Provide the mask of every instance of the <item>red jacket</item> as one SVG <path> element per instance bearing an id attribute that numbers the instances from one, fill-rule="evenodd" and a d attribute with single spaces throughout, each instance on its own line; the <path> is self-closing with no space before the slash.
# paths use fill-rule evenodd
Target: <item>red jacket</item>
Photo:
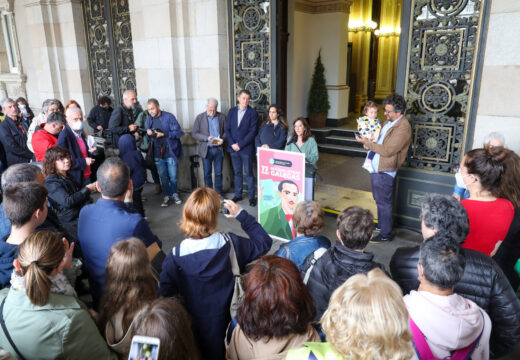
<path id="1" fill-rule="evenodd" d="M 58 138 L 42 128 L 41 130 L 36 131 L 32 137 L 31 143 L 33 148 L 34 153 L 37 161 L 42 162 L 45 155 L 46 150 L 56 145 Z"/>

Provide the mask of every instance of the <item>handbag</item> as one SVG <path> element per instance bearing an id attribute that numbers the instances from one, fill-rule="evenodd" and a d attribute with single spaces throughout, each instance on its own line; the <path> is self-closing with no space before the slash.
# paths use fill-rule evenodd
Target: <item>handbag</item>
<path id="1" fill-rule="evenodd" d="M 237 258 L 233 242 L 231 238 L 228 234 L 223 234 L 230 243 L 230 251 L 229 256 L 231 264 L 234 281 L 234 286 L 233 293 L 230 306 L 230 313 L 232 320 L 236 315 L 236 313 L 243 300 L 245 292 L 245 275 L 240 274 L 240 269 Z"/>

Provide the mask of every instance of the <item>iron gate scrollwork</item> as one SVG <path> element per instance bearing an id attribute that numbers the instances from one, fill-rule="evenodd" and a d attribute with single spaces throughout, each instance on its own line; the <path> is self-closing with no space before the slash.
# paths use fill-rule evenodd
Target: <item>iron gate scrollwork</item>
<path id="1" fill-rule="evenodd" d="M 409 153 L 408 162 L 409 167 L 448 173 L 454 171 L 462 157 L 466 144 L 473 85 L 484 4 L 486 0 L 412 0 L 406 82 L 404 92 L 408 102 L 408 113 L 412 128 L 412 146 Z"/>
<path id="2" fill-rule="evenodd" d="M 249 90 L 251 94 L 250 105 L 258 111 L 260 121 L 266 118 L 268 107 L 271 101 L 271 33 L 270 14 L 271 10 L 270 1 L 262 0 L 233 0 L 231 10 L 231 39 L 233 51 L 232 55 L 233 83 L 232 98 L 236 99 L 239 92 L 243 89 Z"/>
<path id="3" fill-rule="evenodd" d="M 86 29 L 86 38 L 92 96 L 94 101 L 100 96 L 106 95 L 114 99 L 117 104 L 122 101 L 122 93 L 126 90 L 135 90 L 136 88 L 134 60 L 128 0 L 84 0 L 83 5 L 83 10 Z"/>

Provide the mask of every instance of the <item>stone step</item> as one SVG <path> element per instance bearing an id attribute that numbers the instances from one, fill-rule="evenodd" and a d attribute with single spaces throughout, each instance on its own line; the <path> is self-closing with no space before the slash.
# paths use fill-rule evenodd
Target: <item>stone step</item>
<path id="1" fill-rule="evenodd" d="M 328 136 L 324 139 L 326 144 L 331 144 L 347 146 L 358 148 L 363 148 L 363 145 L 353 138 L 340 136 L 335 136 L 331 135 L 333 136 Z"/>
<path id="2" fill-rule="evenodd" d="M 347 146 L 332 144 L 318 144 L 319 151 L 323 152 L 343 155 L 359 157 L 365 157 L 367 153 L 366 149 L 351 146 Z"/>
<path id="3" fill-rule="evenodd" d="M 330 129 L 330 135 L 336 136 L 340 136 L 344 137 L 353 138 L 355 139 L 355 136 L 356 130 L 338 128 L 334 129 Z"/>

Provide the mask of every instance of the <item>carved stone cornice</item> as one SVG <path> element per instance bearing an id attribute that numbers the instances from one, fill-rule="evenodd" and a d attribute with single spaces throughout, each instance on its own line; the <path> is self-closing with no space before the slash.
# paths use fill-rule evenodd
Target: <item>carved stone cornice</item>
<path id="1" fill-rule="evenodd" d="M 71 3 L 81 4 L 81 0 L 31 0 L 27 0 L 25 4 L 23 5 L 26 7 L 43 6 L 43 5 L 47 6 L 52 5 L 60 5 L 64 4 Z"/>
<path id="2" fill-rule="evenodd" d="M 14 10 L 14 0 L 0 0 L 0 11 L 4 11 L 11 12 Z"/>
<path id="3" fill-rule="evenodd" d="M 350 13 L 350 7 L 353 3 L 353 0 L 296 0 L 295 5 L 295 10 L 297 11 L 314 14 L 325 13 L 330 13 L 339 12 Z"/>

